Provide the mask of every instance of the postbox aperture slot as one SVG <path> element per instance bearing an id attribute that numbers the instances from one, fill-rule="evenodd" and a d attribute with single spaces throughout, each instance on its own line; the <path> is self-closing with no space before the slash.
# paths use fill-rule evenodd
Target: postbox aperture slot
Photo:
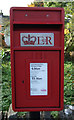
<path id="1" fill-rule="evenodd" d="M 14 39 L 14 46 L 18 47 L 22 47 L 27 46 L 29 45 L 24 45 L 24 42 L 20 42 L 22 41 L 20 40 L 22 39 L 21 36 L 23 37 L 23 35 L 24 33 L 25 38 L 24 37 L 23 40 L 24 41 L 24 39 L 27 39 L 25 40 L 27 41 L 28 41 L 27 38 L 29 38 L 29 35 L 33 41 L 33 42 L 36 41 L 37 39 L 37 42 L 35 42 L 36 43 L 38 42 L 35 46 L 41 46 L 44 45 L 42 46 L 49 46 L 60 47 L 61 45 L 61 41 L 60 43 L 61 37 L 60 36 L 61 32 L 60 34 L 61 26 L 62 25 L 35 25 L 37 24 L 33 25 L 26 25 L 22 24 L 24 25 L 17 25 L 19 24 L 16 25 L 15 23 L 14 28 L 14 37 L 13 35 Z M 47 41 L 45 45 L 44 43 L 44 39 L 46 39 L 46 42 L 48 38 L 49 39 L 49 43 L 48 41 L 49 44 L 47 44 Z M 42 43 L 39 45 L 39 41 L 41 39 L 43 42 L 43 44 Z M 30 43 L 30 46 L 33 46 L 35 45 L 32 45 Z M 39 35 L 36 34 L 43 34 L 38 36 Z M 17 38 L 17 42 L 16 40 Z M 32 34 L 34 35 L 31 35 Z M 52 35 L 49 35 L 50 34 Z"/>

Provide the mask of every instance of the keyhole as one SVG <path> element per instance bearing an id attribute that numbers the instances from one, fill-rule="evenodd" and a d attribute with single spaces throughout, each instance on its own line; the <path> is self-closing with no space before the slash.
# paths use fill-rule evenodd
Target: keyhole
<path id="1" fill-rule="evenodd" d="M 21 82 L 24 83 L 24 80 Z"/>

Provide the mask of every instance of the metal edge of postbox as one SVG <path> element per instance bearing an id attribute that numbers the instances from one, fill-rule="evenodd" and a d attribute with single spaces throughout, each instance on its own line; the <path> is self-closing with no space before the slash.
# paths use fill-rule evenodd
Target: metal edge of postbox
<path id="1" fill-rule="evenodd" d="M 60 108 L 33 108 L 35 109 L 31 108 L 26 108 L 26 111 L 58 111 L 63 109 L 63 104 L 64 100 L 63 102 L 64 96 L 63 98 L 64 94 L 64 9 L 62 8 L 50 8 L 36 7 L 37 8 L 33 7 L 35 8 L 23 7 L 12 7 L 10 10 L 10 33 L 11 37 L 10 35 L 11 43 L 11 72 L 12 86 L 12 106 L 14 111 L 25 111 L 25 109 L 15 108 L 15 102 L 16 104 L 15 95 L 16 94 L 15 91 L 14 87 L 15 89 L 14 82 L 15 82 L 14 79 L 14 69 L 15 69 L 13 65 L 14 65 L 14 52 L 13 41 L 12 43 L 13 39 L 13 23 L 14 25 L 13 20 L 13 11 L 16 10 L 53 10 L 51 11 L 56 10 L 61 10 L 62 12 L 62 16 L 61 14 L 62 18 L 61 16 L 62 22 L 62 28 L 63 26 L 62 32 L 62 37 L 61 35 L 62 39 L 61 43 L 62 41 L 61 45 L 62 43 L 61 54 L 61 83 L 62 83 L 60 87 L 61 91 L 60 92 L 61 96 L 60 100 L 61 98 L 60 103 Z M 28 48 L 29 47 L 25 48 L 28 49 Z M 47 49 L 46 46 L 45 49 Z M 24 48 L 21 49 L 24 50 Z M 52 47 L 51 49 L 53 49 Z"/>

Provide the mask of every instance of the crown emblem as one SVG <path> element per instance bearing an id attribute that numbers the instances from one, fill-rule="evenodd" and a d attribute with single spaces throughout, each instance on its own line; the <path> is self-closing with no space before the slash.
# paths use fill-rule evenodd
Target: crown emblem
<path id="1" fill-rule="evenodd" d="M 24 36 L 23 35 L 22 40 L 24 44 L 25 45 L 30 44 L 34 45 L 35 41 L 36 41 L 36 37 L 34 36 L 31 37 L 29 33 L 27 38 L 27 36 Z M 25 40 L 26 39 L 28 40 Z M 31 41 L 31 39 L 32 39 L 32 40 Z"/>

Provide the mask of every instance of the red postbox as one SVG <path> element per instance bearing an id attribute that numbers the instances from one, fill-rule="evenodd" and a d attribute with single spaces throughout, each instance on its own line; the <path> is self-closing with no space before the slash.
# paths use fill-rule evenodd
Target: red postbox
<path id="1" fill-rule="evenodd" d="M 13 110 L 16 111 L 52 111 L 57 110 L 55 111 L 62 110 L 63 108 L 63 96 L 64 90 L 63 92 L 64 84 L 64 12 L 63 8 L 41 8 L 43 7 L 37 8 L 31 8 L 25 7 L 27 8 L 21 7 L 12 7 L 10 11 L 10 18 L 11 38 L 11 68 L 12 88 L 12 100 Z"/>

